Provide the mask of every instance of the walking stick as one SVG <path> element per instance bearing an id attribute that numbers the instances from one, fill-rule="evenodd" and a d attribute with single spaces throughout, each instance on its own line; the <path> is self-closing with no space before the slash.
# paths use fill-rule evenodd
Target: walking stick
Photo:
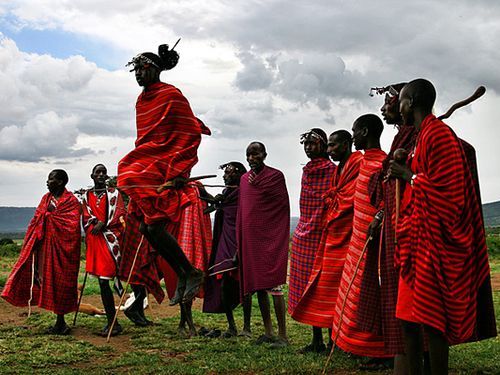
<path id="1" fill-rule="evenodd" d="M 34 274 L 35 268 L 35 253 L 33 250 L 32 257 L 32 273 L 30 291 L 30 297 L 28 301 L 28 318 L 30 317 L 32 309 L 31 306 L 31 304 L 33 296 L 34 278 L 35 278 Z"/>
<path id="2" fill-rule="evenodd" d="M 76 324 L 78 314 L 83 296 L 84 291 L 87 279 L 88 273 L 89 272 L 85 272 L 85 274 L 82 287 L 79 298 L 78 302 L 77 309 L 75 312 L 73 323 L 73 326 L 77 325 Z"/>
<path id="3" fill-rule="evenodd" d="M 445 114 L 442 115 L 438 117 L 439 121 L 450 117 L 456 109 L 458 109 L 469 104 L 483 96 L 487 89 L 483 86 L 479 86 L 473 94 L 469 97 L 452 105 Z"/>
<path id="4" fill-rule="evenodd" d="M 186 183 L 187 183 L 200 180 L 202 179 L 213 178 L 217 177 L 217 175 L 203 175 L 201 176 L 192 177 L 187 179 L 186 178 Z M 157 188 L 157 193 L 160 193 L 169 188 L 173 187 L 173 181 L 171 180 L 161 185 Z"/>
<path id="5" fill-rule="evenodd" d="M 133 260 L 124 290 L 124 291 L 120 299 L 120 302 L 117 309 L 116 310 L 112 323 L 108 330 L 108 335 L 106 341 L 108 343 L 109 343 L 112 331 L 116 322 L 117 318 L 117 316 L 120 310 L 119 308 L 123 303 L 130 281 L 135 265 L 139 252 L 143 242 L 144 236 L 145 235 L 142 235 Z"/>
<path id="6" fill-rule="evenodd" d="M 397 246 L 397 230 L 399 219 L 400 210 L 401 196 L 401 183 L 400 179 L 396 179 L 395 184 L 395 215 L 394 238 L 394 242 Z M 400 165 L 404 165 L 406 161 L 408 156 L 408 152 L 404 149 L 400 148 L 394 152 L 394 161 Z"/>
<path id="7" fill-rule="evenodd" d="M 322 373 L 322 375 L 326 374 L 326 370 L 329 363 L 333 354 L 337 340 L 340 334 L 341 324 L 342 326 L 342 320 L 347 300 L 349 294 L 360 266 L 362 260 L 364 256 L 370 242 L 374 238 L 371 236 L 369 236 L 365 243 L 357 263 L 351 280 L 349 284 L 343 300 L 341 309 L 337 331 L 335 337 L 332 342 L 332 347 L 324 367 Z"/>

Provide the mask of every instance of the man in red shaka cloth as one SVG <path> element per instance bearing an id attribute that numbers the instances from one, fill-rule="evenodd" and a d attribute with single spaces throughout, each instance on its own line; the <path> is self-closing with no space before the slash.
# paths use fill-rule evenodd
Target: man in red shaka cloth
<path id="1" fill-rule="evenodd" d="M 80 258 L 81 235 L 80 226 L 81 209 L 77 198 L 65 188 L 68 181 L 68 175 L 64 170 L 56 169 L 49 173 L 47 184 L 49 192 L 43 196 L 28 227 L 20 255 L 6 283 L 1 296 L 11 304 L 21 307 L 33 304 L 57 314 L 56 324 L 49 329 L 48 333 L 65 335 L 70 332 L 70 328 L 65 322 L 64 315 L 77 310 L 77 282 Z"/>
<path id="2" fill-rule="evenodd" d="M 136 106 L 137 137 L 134 149 L 118 163 L 118 187 L 130 197 L 129 214 L 135 215 L 140 221 L 139 229 L 154 250 L 167 261 L 178 276 L 178 281 L 176 294 L 182 297 L 177 299 L 184 303 L 191 300 L 197 295 L 203 280 L 203 272 L 191 264 L 180 247 L 176 239 L 182 211 L 191 201 L 186 183 L 192 168 L 197 162 L 197 150 L 201 140 L 201 134 L 207 130 L 203 123 L 194 116 L 187 100 L 177 88 L 160 81 L 159 77 L 162 70 L 169 70 L 176 66 L 179 56 L 173 49 L 169 50 L 167 45 L 160 45 L 158 55 L 148 52 L 137 55 L 129 64 L 133 66 L 137 83 L 144 88 L 137 101 Z M 143 321 L 138 309 L 129 308 L 126 312 L 131 320 Z M 159 186 L 167 183 L 171 186 L 162 191 L 158 190 Z M 125 263 L 125 256 L 133 258 L 134 254 L 123 253 Z"/>
<path id="3" fill-rule="evenodd" d="M 107 170 L 103 164 L 98 164 L 92 170 L 91 177 L 94 182 L 94 188 L 86 191 L 82 198 L 83 224 L 86 235 L 86 272 L 98 278 L 101 292 L 101 297 L 107 318 L 107 324 L 103 329 L 100 335 L 107 336 L 116 311 L 112 291 L 108 282 L 116 277 L 120 260 L 120 246 L 123 234 L 125 209 L 123 200 L 117 188 L 106 188 Z M 113 328 L 112 335 L 117 335 L 123 330 L 117 321 Z M 117 277 L 114 284 L 120 295 L 123 291 Z"/>

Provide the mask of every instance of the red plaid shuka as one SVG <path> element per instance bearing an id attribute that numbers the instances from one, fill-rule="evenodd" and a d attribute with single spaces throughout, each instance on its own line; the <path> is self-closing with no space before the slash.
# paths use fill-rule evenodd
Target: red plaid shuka
<path id="1" fill-rule="evenodd" d="M 332 186 L 325 195 L 325 203 L 327 207 L 325 215 L 325 224 L 320 245 L 316 254 L 311 275 L 306 288 L 292 316 L 297 321 L 317 327 L 331 328 L 340 280 L 352 232 L 353 208 L 353 200 L 356 181 L 362 156 L 361 152 L 355 152 L 349 157 L 341 172 L 338 167 L 333 178 Z"/>
<path id="2" fill-rule="evenodd" d="M 300 218 L 293 235 L 291 251 L 288 302 L 288 312 L 292 314 L 306 287 L 312 268 L 316 252 L 319 246 L 323 227 L 322 224 L 324 209 L 323 194 L 331 187 L 333 175 L 336 167 L 328 158 L 317 158 L 310 161 L 304 166 L 301 184 L 300 203 Z"/>
<path id="3" fill-rule="evenodd" d="M 138 257 L 130 278 L 130 283 L 145 286 L 149 293 L 153 295 L 159 304 L 163 301 L 165 294 L 161 286 L 160 282 L 163 277 L 160 264 L 163 259 L 159 257 L 157 252 L 149 243 L 145 237 L 139 250 Z M 131 272 L 132 263 L 138 247 L 140 243 L 142 235 L 139 230 L 141 220 L 134 213 L 129 211 L 126 218 L 126 226 L 122 249 L 122 256 L 120 265 L 119 276 L 121 280 L 126 282 Z M 179 227 L 168 221 L 166 228 L 168 232 L 175 236 Z"/>
<path id="4" fill-rule="evenodd" d="M 367 238 L 368 228 L 378 209 L 372 205 L 371 206 L 368 187 L 371 175 L 382 168 L 382 163 L 386 157 L 386 153 L 379 149 L 367 149 L 364 154 L 360 167 L 354 195 L 354 208 L 353 229 L 348 251 L 347 252 L 334 313 L 332 334 L 333 338 L 337 337 L 336 345 L 347 352 L 362 356 L 379 357 L 387 357 L 392 355 L 385 353 L 383 337 L 379 334 L 365 332 L 358 327 L 358 320 L 359 302 L 362 286 L 362 282 L 365 272 L 373 272 L 377 279 L 377 268 L 366 267 L 367 263 L 374 260 L 376 265 L 377 259 L 368 259 L 366 251 L 361 259 L 361 257 Z M 377 246 L 375 238 L 371 245 Z M 376 305 L 379 301 L 371 301 Z"/>
<path id="5" fill-rule="evenodd" d="M 410 156 L 412 170 L 416 175 L 412 187 L 405 190 L 401 210 L 401 220 L 398 226 L 397 264 L 400 268 L 400 286 L 407 286 L 408 295 L 403 299 L 400 288 L 396 313 L 398 318 L 430 326 L 442 332 L 450 345 L 496 335 L 496 326 L 489 326 L 490 332 L 481 332 L 481 321 L 494 321 L 491 295 L 481 295 L 480 291 L 489 283 L 490 274 L 481 209 L 476 193 L 476 188 L 463 147 L 460 141 L 449 127 L 432 115 L 428 115 L 422 123 L 414 154 Z M 403 300 L 411 303 L 402 304 Z"/>
<path id="6" fill-rule="evenodd" d="M 191 195 L 193 202 L 183 210 L 177 239 L 179 244 L 187 258 L 194 267 L 205 272 L 207 271 L 209 259 L 210 259 L 212 236 L 210 215 L 202 212 L 208 205 L 200 199 L 199 190 L 196 186 L 202 183 L 196 182 L 191 182 L 190 187 L 192 191 Z M 174 290 L 176 283 L 177 277 L 170 267 L 166 268 L 162 268 L 166 285 L 174 285 Z M 203 298 L 203 291 L 200 291 L 198 297 Z"/>
<path id="7" fill-rule="evenodd" d="M 30 290 L 32 278 L 32 257 L 35 253 L 35 284 L 34 282 L 32 304 L 53 312 L 57 314 L 66 314 L 76 310 L 77 306 L 77 281 L 79 268 L 81 240 L 80 223 L 80 204 L 73 194 L 66 190 L 57 202 L 49 192 L 43 196 L 28 227 L 20 255 L 6 283 L 1 296 L 14 306 L 27 306 L 30 296 Z M 49 211 L 49 204 L 55 207 L 53 211 Z"/>
<path id="8" fill-rule="evenodd" d="M 395 150 L 402 148 L 410 153 L 414 148 L 417 132 L 414 126 L 402 125 L 395 136 L 389 153 L 383 163 L 382 171 L 372 174 L 369 187 L 372 205 L 376 207 L 383 207 L 385 212 L 380 241 L 379 253 L 372 247 L 368 248 L 367 254 L 373 261 L 367 263 L 366 267 L 372 269 L 364 275 L 358 311 L 358 325 L 363 331 L 377 332 L 382 331 L 386 354 L 397 354 L 404 353 L 404 342 L 401 322 L 395 317 L 398 289 L 398 274 L 394 262 L 395 247 L 394 236 L 395 232 L 394 223 L 395 201 L 395 179 L 383 182 Z M 377 274 L 377 270 L 379 261 L 380 273 L 380 286 Z M 405 182 L 401 181 L 401 192 L 405 189 Z M 377 300 L 381 303 L 373 303 Z"/>
<path id="9" fill-rule="evenodd" d="M 139 216 L 143 216 L 146 224 L 150 224 L 156 221 L 164 221 L 179 222 L 181 213 L 181 209 L 187 206 L 190 201 L 184 189 L 167 189 L 159 194 L 155 191 L 158 186 L 177 177 L 188 177 L 192 168 L 197 162 L 197 150 L 201 140 L 201 133 L 208 130 L 194 115 L 187 100 L 178 89 L 171 85 L 159 82 L 150 86 L 140 94 L 137 101 L 136 108 L 137 138 L 135 144 L 135 148 L 120 161 L 118 167 L 118 187 L 130 197 L 131 210 Z"/>

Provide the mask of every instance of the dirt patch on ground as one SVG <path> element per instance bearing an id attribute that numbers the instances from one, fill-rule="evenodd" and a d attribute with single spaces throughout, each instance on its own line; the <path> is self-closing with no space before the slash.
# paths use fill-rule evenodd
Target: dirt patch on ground
<path id="1" fill-rule="evenodd" d="M 493 291 L 497 291 L 500 290 L 500 273 L 495 273 L 497 274 L 492 274 L 492 280 L 491 278 L 492 286 Z"/>
<path id="2" fill-rule="evenodd" d="M 131 335 L 125 331 L 123 334 L 112 338 L 110 343 L 106 343 L 106 338 L 97 335 L 95 331 L 78 324 L 76 327 L 72 328 L 71 335 L 77 339 L 88 342 L 95 346 L 99 346 L 112 345 L 116 353 L 128 351 L 131 347 Z M 4 300 L 0 298 L 0 327 L 5 326 L 18 326 L 25 327 L 29 329 L 33 328 L 27 323 L 28 307 L 20 308 L 12 306 Z M 180 315 L 179 306 L 168 306 L 168 300 L 166 300 L 160 305 L 154 300 L 150 301 L 150 305 L 145 311 L 148 318 L 154 321 L 163 318 L 171 317 Z M 82 302 L 93 305 L 102 310 L 102 304 L 100 295 L 83 296 Z M 197 299 L 193 305 L 193 309 L 201 309 L 201 300 Z M 67 323 L 71 324 L 73 320 L 73 314 L 69 314 L 66 319 Z M 36 314 L 42 310 L 34 306 L 31 313 Z M 122 312 L 118 315 L 120 320 L 127 319 Z M 105 325 L 105 318 L 97 318 L 102 320 Z M 118 304 L 118 299 L 115 304 Z"/>

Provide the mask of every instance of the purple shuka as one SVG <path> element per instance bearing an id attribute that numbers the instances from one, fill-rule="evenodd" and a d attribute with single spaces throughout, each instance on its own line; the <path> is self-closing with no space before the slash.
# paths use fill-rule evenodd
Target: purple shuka
<path id="1" fill-rule="evenodd" d="M 238 205 L 239 188 L 228 188 L 223 191 L 224 198 L 220 206 L 216 211 L 213 230 L 213 234 L 212 251 L 209 264 L 208 276 L 205 285 L 205 292 L 203 308 L 203 312 L 210 313 L 223 313 L 222 295 L 221 287 L 223 274 L 229 272 L 231 277 L 230 279 L 226 279 L 225 282 L 230 282 L 234 285 L 231 303 L 234 309 L 239 303 L 239 290 L 237 276 L 237 267 L 234 263 L 234 258 L 237 252 L 236 231 L 236 224 Z"/>
<path id="2" fill-rule="evenodd" d="M 288 194 L 283 173 L 276 169 L 264 165 L 263 170 L 257 174 L 251 170 L 242 176 L 240 186 L 239 205 L 237 219 L 237 234 L 240 280 L 240 294 L 244 295 L 257 291 L 271 289 L 286 283 L 286 279 L 289 243 L 290 217 L 290 211 Z"/>

